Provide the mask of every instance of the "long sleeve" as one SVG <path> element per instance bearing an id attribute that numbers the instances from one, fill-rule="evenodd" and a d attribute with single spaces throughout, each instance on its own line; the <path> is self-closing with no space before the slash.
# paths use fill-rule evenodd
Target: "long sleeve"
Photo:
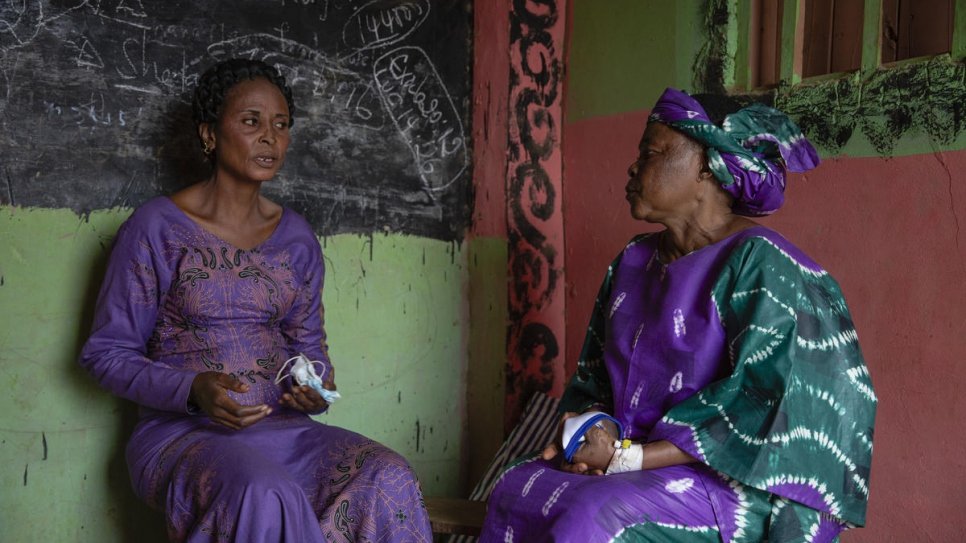
<path id="1" fill-rule="evenodd" d="M 292 307 L 280 322 L 282 334 L 287 339 L 291 356 L 302 352 L 310 359 L 322 362 L 325 367 L 324 380 L 334 379 L 333 367 L 329 358 L 324 327 L 324 311 L 321 299 L 325 270 L 320 246 L 313 236 L 309 235 L 305 244 L 300 243 L 298 248 L 301 253 L 298 264 L 298 283 L 296 299 Z"/>
<path id="2" fill-rule="evenodd" d="M 864 524 L 868 490 L 876 400 L 848 310 L 837 283 L 823 269 L 764 238 L 743 245 L 731 255 L 711 294 L 727 336 L 728 356 L 732 366 L 732 374 L 701 389 L 698 393 L 670 409 L 651 434 L 651 439 L 667 439 L 715 469 L 749 486 L 779 495 L 856 524 Z"/>
<path id="3" fill-rule="evenodd" d="M 144 406 L 163 411 L 187 412 L 187 401 L 195 372 L 171 368 L 150 360 L 146 355 L 147 343 L 154 329 L 161 297 L 170 278 L 166 277 L 165 264 L 160 254 L 152 245 L 151 235 L 140 225 L 148 223 L 133 216 L 119 228 L 96 305 L 91 334 L 82 350 L 79 361 L 104 388 L 116 395 Z"/>

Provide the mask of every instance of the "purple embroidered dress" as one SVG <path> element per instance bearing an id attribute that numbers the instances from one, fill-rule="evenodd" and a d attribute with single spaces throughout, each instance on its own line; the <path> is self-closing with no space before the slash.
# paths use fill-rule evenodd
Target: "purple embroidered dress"
<path id="1" fill-rule="evenodd" d="M 601 476 L 571 475 L 538 458 L 522 460 L 504 472 L 491 494 L 481 541 L 505 543 L 639 541 L 775 542 L 804 541 L 833 542 L 844 527 L 864 524 L 876 400 L 845 302 L 835 281 L 824 270 L 777 233 L 757 225 L 664 265 L 657 258 L 658 235 L 645 234 L 632 241 L 610 267 L 598 298 L 575 375 L 561 401 L 561 411 L 578 411 L 597 403 L 623 423 L 625 437 L 637 442 L 668 440 L 697 459 L 697 463 Z"/>
<path id="2" fill-rule="evenodd" d="M 323 424 L 278 403 L 289 383 L 274 384 L 276 373 L 287 359 L 299 353 L 325 364 L 326 372 L 333 371 L 326 351 L 320 296 L 324 271 L 320 246 L 306 221 L 287 208 L 270 238 L 255 248 L 244 251 L 216 237 L 191 220 L 166 197 L 159 197 L 138 208 L 119 230 L 97 305 L 92 332 L 79 362 L 110 392 L 140 404 L 140 419 L 127 446 L 127 461 L 136 495 L 166 514 L 170 539 L 181 541 L 272 541 L 301 542 L 344 541 L 430 541 L 431 532 L 417 481 L 405 459 L 357 433 Z M 225 372 L 250 385 L 249 393 L 232 395 L 239 403 L 272 405 L 272 415 L 238 432 L 216 424 L 202 414 L 189 412 L 188 398 L 194 375 L 204 371 Z"/>

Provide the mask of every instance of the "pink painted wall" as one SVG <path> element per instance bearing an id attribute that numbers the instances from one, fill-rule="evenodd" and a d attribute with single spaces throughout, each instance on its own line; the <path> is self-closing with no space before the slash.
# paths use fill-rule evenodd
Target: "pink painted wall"
<path id="1" fill-rule="evenodd" d="M 761 222 L 781 232 L 836 276 L 849 302 L 879 400 L 868 527 L 844 534 L 845 543 L 901 541 L 966 541 L 966 454 L 966 434 L 960 421 L 966 420 L 966 395 L 959 393 L 966 377 L 966 222 L 966 150 L 888 158 L 835 158 L 826 160 L 816 171 L 790 178 L 785 208 Z M 586 116 L 586 88 L 572 104 L 566 81 L 564 113 L 573 120 L 559 122 L 563 165 L 563 207 L 566 337 L 564 348 L 565 376 L 573 371 L 593 301 L 607 264 L 632 235 L 655 227 L 630 219 L 623 194 L 627 165 L 631 163 L 648 111 L 630 107 L 625 114 Z M 509 68 L 507 17 L 512 8 L 510 0 L 476 3 L 475 115 L 474 119 L 476 204 L 472 236 L 506 240 L 506 196 Z M 662 64 L 635 75 L 608 75 L 609 65 L 628 66 L 602 54 L 573 49 L 568 41 L 568 68 L 573 55 L 584 55 L 582 67 L 598 75 L 580 84 L 593 86 L 634 77 L 643 88 L 653 84 L 651 73 L 675 74 Z M 652 59 L 652 63 L 690 64 L 692 52 L 685 39 L 677 49 L 678 60 Z M 642 40 L 618 49 L 631 56 L 647 50 L 651 32 L 633 34 Z M 688 5 L 675 3 L 673 12 L 689 21 Z M 621 56 L 607 40 L 600 50 Z M 583 48 L 587 48 L 587 33 L 604 31 L 584 28 Z M 569 13 L 570 26 L 578 25 L 577 15 Z M 582 22 L 599 7 L 595 4 L 583 17 Z"/>
<path id="2" fill-rule="evenodd" d="M 493 0 L 485 2 L 479 2 L 474 5 L 473 107 L 473 175 L 475 196 L 470 237 L 506 237 L 506 200 L 507 134 L 509 98 L 509 49 L 510 45 L 509 28 L 510 0 Z"/>
<path id="3" fill-rule="evenodd" d="M 629 216 L 624 190 L 628 168 L 637 155 L 637 146 L 647 119 L 646 112 L 610 117 L 597 117 L 565 124 L 564 165 L 565 230 L 566 248 L 566 315 L 567 337 L 565 357 L 567 375 L 574 372 L 597 291 L 604 276 L 608 264 L 635 234 L 656 229 L 648 224 L 636 221 Z"/>
<path id="4" fill-rule="evenodd" d="M 966 432 L 963 425 L 966 412 L 966 298 L 966 150 L 892 158 L 837 158 L 828 160 L 807 175 L 793 175 L 789 181 L 786 204 L 777 214 L 760 222 L 779 231 L 826 268 L 839 281 L 851 309 L 879 400 L 872 471 L 868 527 L 846 533 L 842 542 L 927 541 L 966 541 Z M 629 218 L 623 194 L 627 166 L 633 158 L 648 112 L 638 112 L 580 120 L 565 124 L 564 172 L 567 302 L 567 371 L 573 370 L 595 294 L 607 264 L 632 235 L 650 228 Z"/>
<path id="5" fill-rule="evenodd" d="M 868 527 L 844 534 L 845 543 L 901 541 L 966 541 L 966 454 L 966 434 L 960 421 L 966 420 L 966 395 L 959 393 L 966 377 L 966 230 L 966 150 L 888 158 L 833 158 L 808 174 L 791 176 L 785 208 L 761 222 L 781 232 L 838 278 L 850 306 L 879 399 Z M 573 121 L 559 121 L 563 166 L 562 185 L 566 314 L 565 376 L 573 371 L 595 295 L 608 263 L 632 235 L 655 227 L 630 219 L 623 195 L 627 167 L 636 154 L 636 148 L 648 111 L 622 107 L 634 98 L 625 84 L 630 76 L 638 91 L 651 90 L 655 73 L 673 79 L 662 83 L 687 87 L 683 72 L 675 84 L 673 66 L 690 66 L 693 50 L 688 48 L 693 32 L 678 39 L 677 58 L 651 58 L 652 67 L 629 75 L 622 70 L 650 48 L 649 41 L 661 32 L 630 32 L 636 40 L 615 49 L 611 37 L 589 52 L 587 34 L 606 32 L 585 22 L 601 7 L 586 2 L 587 11 L 567 14 L 571 29 L 583 20 L 583 41 L 576 51 L 568 44 L 568 68 L 575 55 L 583 55 L 584 87 L 604 85 L 615 109 L 629 112 L 606 116 L 587 116 L 588 94 L 566 82 L 564 112 Z M 506 240 L 506 144 L 508 136 L 508 18 L 512 1 L 476 2 L 474 118 L 476 203 L 472 236 Z M 687 23 L 700 1 L 665 6 L 663 26 L 675 12 Z M 567 90 L 580 92 L 583 99 L 572 102 Z M 635 2 L 622 0 L 621 7 L 634 8 Z"/>

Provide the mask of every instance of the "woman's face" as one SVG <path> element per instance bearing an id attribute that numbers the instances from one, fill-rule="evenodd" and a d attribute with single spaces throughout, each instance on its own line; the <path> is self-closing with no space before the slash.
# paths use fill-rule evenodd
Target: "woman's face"
<path id="1" fill-rule="evenodd" d="M 626 197 L 630 205 L 630 212 L 635 219 L 664 224 L 668 219 L 686 215 L 696 205 L 701 187 L 701 172 L 705 157 L 700 145 L 679 132 L 660 122 L 651 122 L 647 126 L 640 142 L 638 158 L 628 168 L 629 179 L 625 187 Z"/>
<path id="2" fill-rule="evenodd" d="M 273 178 L 282 165 L 290 140 L 290 118 L 287 103 L 282 93 L 274 84 L 263 78 L 239 82 L 228 91 L 220 116 L 214 127 L 205 124 L 200 127 L 202 137 L 212 141 L 215 151 L 215 165 L 218 175 L 227 175 L 241 181 L 267 181 Z"/>

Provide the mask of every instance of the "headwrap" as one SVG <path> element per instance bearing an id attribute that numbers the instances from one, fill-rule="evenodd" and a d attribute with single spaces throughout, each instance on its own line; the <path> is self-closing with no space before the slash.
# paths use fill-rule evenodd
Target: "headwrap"
<path id="1" fill-rule="evenodd" d="M 679 130 L 705 146 L 709 168 L 724 189 L 734 197 L 733 212 L 743 215 L 757 216 L 771 214 L 781 206 L 784 200 L 786 170 L 794 172 L 806 172 L 819 164 L 818 154 L 796 124 L 782 112 L 764 105 L 755 103 L 725 117 L 721 127 L 714 124 L 700 104 L 688 94 L 673 88 L 666 88 L 650 114 L 649 121 L 658 121 Z"/>

